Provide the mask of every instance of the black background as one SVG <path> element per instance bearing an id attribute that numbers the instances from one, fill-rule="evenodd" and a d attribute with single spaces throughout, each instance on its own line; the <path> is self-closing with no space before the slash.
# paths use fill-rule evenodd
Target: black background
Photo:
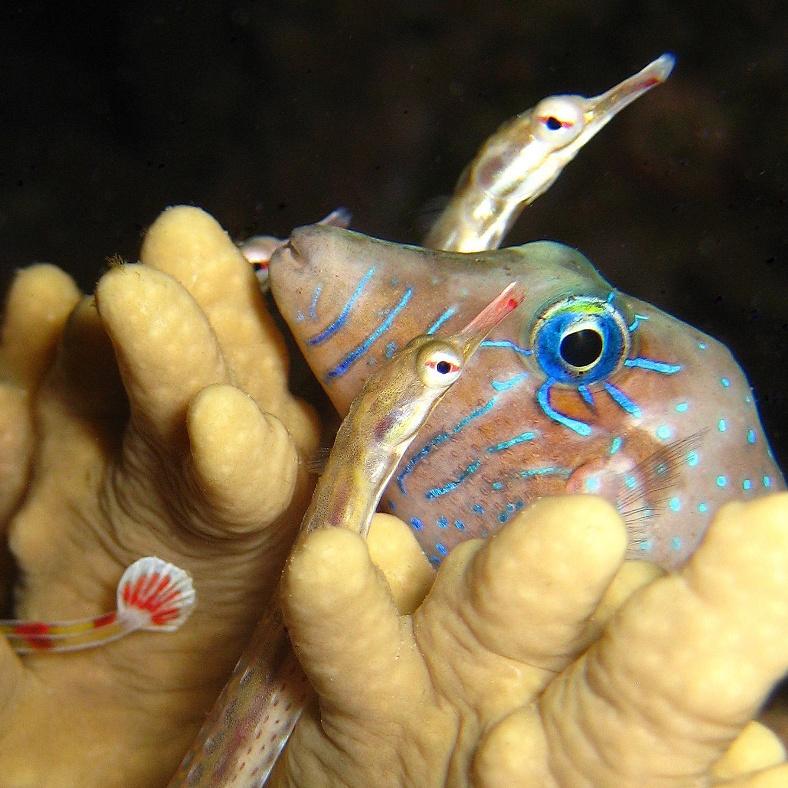
<path id="1" fill-rule="evenodd" d="M 670 80 L 631 106 L 599 135 L 517 225 L 509 242 L 548 238 L 578 246 L 614 284 L 698 326 L 730 345 L 752 379 L 773 445 L 784 461 L 788 448 L 785 427 L 788 223 L 786 219 L 788 116 L 786 53 L 788 19 L 779 2 L 696 3 L 646 1 L 453 3 L 405 2 L 230 2 L 74 4 L 4 3 L 0 18 L 0 285 L 5 286 L 14 268 L 39 259 L 58 263 L 90 291 L 109 254 L 135 259 L 144 227 L 167 205 L 186 202 L 206 208 L 237 238 L 259 231 L 287 236 L 291 227 L 313 221 L 340 204 L 353 210 L 353 228 L 388 239 L 413 242 L 422 236 L 437 196 L 446 195 L 482 140 L 506 119 L 553 92 L 600 93 L 665 51 L 676 53 L 679 62 Z"/>

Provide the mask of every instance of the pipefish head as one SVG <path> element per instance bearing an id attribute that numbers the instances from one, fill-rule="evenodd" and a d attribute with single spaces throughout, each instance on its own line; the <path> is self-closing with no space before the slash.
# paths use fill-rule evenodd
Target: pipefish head
<path id="1" fill-rule="evenodd" d="M 371 377 L 366 381 L 359 396 L 354 399 L 347 420 L 358 433 L 369 436 L 374 446 L 396 452 L 406 448 L 439 400 L 459 379 L 470 359 L 490 332 L 518 307 L 524 297 L 523 289 L 518 283 L 512 282 L 468 324 L 453 335 L 438 337 L 425 334 L 414 337 Z"/>
<path id="2" fill-rule="evenodd" d="M 565 95 L 550 96 L 505 123 L 486 141 L 460 178 L 451 202 L 425 239 L 425 247 L 466 252 L 496 248 L 523 208 L 535 200 L 549 188 L 582 148 L 623 109 L 653 87 L 664 82 L 672 70 L 675 58 L 665 53 L 637 73 L 597 96 Z"/>

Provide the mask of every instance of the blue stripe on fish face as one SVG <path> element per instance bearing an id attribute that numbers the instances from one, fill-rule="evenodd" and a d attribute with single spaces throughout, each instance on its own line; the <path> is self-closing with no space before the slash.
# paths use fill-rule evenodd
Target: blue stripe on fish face
<path id="1" fill-rule="evenodd" d="M 363 293 L 366 286 L 372 278 L 375 272 L 374 265 L 363 276 L 335 319 L 319 332 L 306 340 L 309 345 L 319 345 L 331 338 L 345 325 L 352 309 Z M 323 285 L 317 284 L 310 305 L 310 316 L 314 311 Z"/>
<path id="2" fill-rule="evenodd" d="M 413 289 L 407 288 L 397 303 L 391 309 L 385 318 L 368 336 L 333 367 L 327 373 L 328 379 L 339 377 L 345 374 L 355 362 L 365 355 L 380 336 L 390 329 L 399 313 L 406 307 L 411 298 Z"/>

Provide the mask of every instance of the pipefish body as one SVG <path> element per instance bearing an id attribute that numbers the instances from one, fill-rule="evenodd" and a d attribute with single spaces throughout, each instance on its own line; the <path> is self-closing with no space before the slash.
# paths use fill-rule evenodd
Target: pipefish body
<path id="1" fill-rule="evenodd" d="M 355 399 L 336 436 L 334 446 L 301 525 L 299 538 L 320 527 L 347 527 L 365 536 L 381 495 L 408 446 L 443 394 L 459 379 L 466 363 L 489 332 L 520 304 L 524 296 L 522 289 L 513 282 L 460 331 L 450 336 L 421 335 L 416 337 L 370 378 Z M 266 779 L 313 691 L 291 648 L 280 608 L 272 604 L 258 625 L 233 674 L 170 785 L 175 786 L 238 786 L 261 785 Z"/>

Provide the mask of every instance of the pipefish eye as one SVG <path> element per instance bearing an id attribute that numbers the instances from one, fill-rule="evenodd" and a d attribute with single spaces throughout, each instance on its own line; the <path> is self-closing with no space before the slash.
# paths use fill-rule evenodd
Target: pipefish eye
<path id="1" fill-rule="evenodd" d="M 417 371 L 422 382 L 427 386 L 433 388 L 444 388 L 452 384 L 459 376 L 462 370 L 463 360 L 461 356 L 451 345 L 441 342 L 432 342 L 421 349 L 416 359 Z"/>
<path id="2" fill-rule="evenodd" d="M 585 122 L 582 108 L 577 99 L 569 96 L 554 96 L 543 100 L 533 110 L 534 123 L 533 130 L 535 136 L 556 149 L 564 146 L 576 138 L 583 129 Z"/>
<path id="3" fill-rule="evenodd" d="M 576 385 L 591 383 L 608 377 L 618 369 L 628 355 L 630 347 L 630 336 L 624 315 L 608 301 L 591 296 L 572 296 L 548 307 L 536 321 L 531 331 L 530 342 L 534 357 L 546 376 L 557 382 Z"/>

